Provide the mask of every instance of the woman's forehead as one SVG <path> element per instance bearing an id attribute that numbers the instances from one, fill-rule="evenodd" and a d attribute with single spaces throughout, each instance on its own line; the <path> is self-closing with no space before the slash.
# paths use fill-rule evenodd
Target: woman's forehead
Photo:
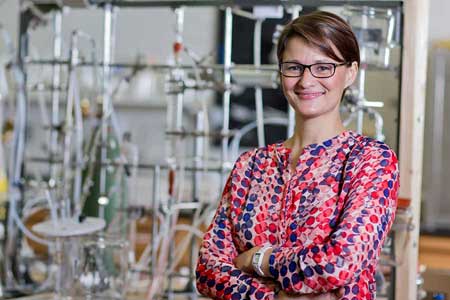
<path id="1" fill-rule="evenodd" d="M 310 43 L 302 37 L 298 36 L 294 36 L 287 40 L 285 49 L 283 53 L 283 60 L 297 57 L 302 57 L 319 62 L 322 61 L 335 61 L 335 59 L 325 53 L 322 49 L 317 46 Z M 342 58 L 342 56 L 334 44 L 330 41 L 325 41 L 331 48 L 337 57 Z"/>

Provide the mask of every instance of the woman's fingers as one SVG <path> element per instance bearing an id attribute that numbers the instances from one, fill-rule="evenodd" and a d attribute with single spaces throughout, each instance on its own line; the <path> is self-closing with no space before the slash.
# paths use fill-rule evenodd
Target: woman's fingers
<path id="1" fill-rule="evenodd" d="M 293 295 L 289 295 L 282 291 L 278 294 L 277 300 L 337 300 L 341 299 L 344 294 L 344 288 L 339 289 L 333 292 L 319 294 L 315 294 Z"/>

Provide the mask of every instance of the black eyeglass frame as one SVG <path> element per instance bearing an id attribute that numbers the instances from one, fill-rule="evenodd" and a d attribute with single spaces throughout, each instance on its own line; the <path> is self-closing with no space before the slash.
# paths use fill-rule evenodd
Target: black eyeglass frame
<path id="1" fill-rule="evenodd" d="M 307 65 L 295 62 L 282 62 L 280 63 L 279 64 L 279 71 L 282 76 L 290 78 L 297 78 L 302 77 L 306 69 L 309 69 L 310 74 L 314 77 L 323 79 L 324 78 L 329 78 L 333 76 L 334 76 L 337 67 L 345 65 L 350 66 L 350 62 L 334 63 L 328 62 L 324 62 Z M 320 65 L 323 64 L 333 65 L 333 71 L 331 75 L 327 76 L 315 76 L 311 70 L 311 67 L 316 65 Z M 299 65 L 303 67 L 303 70 L 301 74 L 297 76 L 291 76 L 283 74 L 282 69 L 282 65 L 287 63 Z"/>

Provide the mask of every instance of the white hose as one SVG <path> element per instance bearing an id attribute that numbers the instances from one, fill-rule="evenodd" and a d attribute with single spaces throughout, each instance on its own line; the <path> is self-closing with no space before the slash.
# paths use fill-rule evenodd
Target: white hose
<path id="1" fill-rule="evenodd" d="M 231 152 L 232 157 L 237 158 L 239 149 L 240 141 L 243 136 L 252 130 L 256 127 L 257 127 L 257 121 L 254 121 L 244 126 L 236 132 L 233 139 L 230 144 Z M 288 120 L 286 120 L 286 118 L 270 117 L 272 118 L 268 118 L 264 119 L 264 124 L 281 125 L 288 126 Z"/>

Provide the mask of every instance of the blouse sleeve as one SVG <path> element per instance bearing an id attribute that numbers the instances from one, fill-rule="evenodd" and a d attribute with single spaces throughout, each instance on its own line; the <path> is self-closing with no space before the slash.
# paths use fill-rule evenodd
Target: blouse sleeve
<path id="1" fill-rule="evenodd" d="M 270 300 L 274 299 L 274 291 L 257 278 L 236 268 L 233 263 L 233 259 L 239 254 L 233 242 L 230 215 L 230 201 L 232 201 L 233 182 L 233 178 L 238 176 L 236 164 L 232 172 L 227 181 L 217 210 L 212 222 L 204 236 L 200 250 L 196 270 L 196 282 L 198 291 L 204 295 L 214 299 L 250 299 L 248 300 L 261 299 Z M 248 164 L 246 161 L 252 158 L 244 154 L 239 158 L 237 165 Z"/>
<path id="2" fill-rule="evenodd" d="M 397 160 L 395 153 L 386 146 L 382 145 L 363 152 L 360 159 L 355 159 L 354 168 L 347 168 L 346 177 L 350 179 L 344 182 L 343 189 L 347 194 L 341 216 L 335 229 L 328 240 L 322 244 L 314 244 L 304 247 L 279 247 L 274 249 L 269 259 L 269 270 L 274 279 L 281 283 L 283 290 L 294 293 L 315 293 L 331 291 L 346 285 L 359 276 L 361 272 L 367 272 L 369 264 L 379 256 L 383 242 L 394 220 L 397 203 L 399 180 Z"/>

